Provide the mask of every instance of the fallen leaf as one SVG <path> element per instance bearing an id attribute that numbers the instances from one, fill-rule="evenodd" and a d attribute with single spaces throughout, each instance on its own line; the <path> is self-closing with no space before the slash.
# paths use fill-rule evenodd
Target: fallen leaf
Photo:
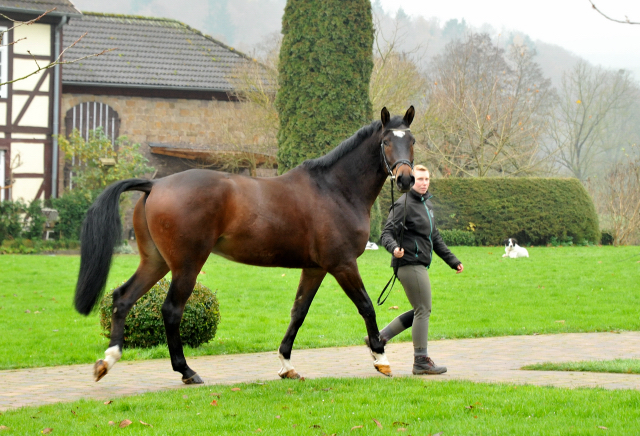
<path id="1" fill-rule="evenodd" d="M 406 431 L 406 428 L 403 428 L 401 427 L 397 429 L 398 432 L 402 432 Z"/>
<path id="2" fill-rule="evenodd" d="M 467 409 L 472 409 L 475 407 L 472 405 L 468 405 L 470 406 L 463 406 Z"/>
<path id="3" fill-rule="evenodd" d="M 25 309 L 25 313 L 31 313 L 31 311 L 27 309 L 26 311 Z"/>
<path id="4" fill-rule="evenodd" d="M 113 426 L 114 425 L 116 424 L 112 421 L 109 421 L 108 424 L 109 425 Z"/>
<path id="5" fill-rule="evenodd" d="M 433 436 L 442 436 L 442 432 L 439 432 L 432 435 Z"/>
<path id="6" fill-rule="evenodd" d="M 291 427 L 295 428 L 299 425 L 297 424 L 293 424 L 293 426 Z"/>
<path id="7" fill-rule="evenodd" d="M 599 426 L 597 427 L 604 430 L 608 430 L 608 428 L 603 426 Z"/>
<path id="8" fill-rule="evenodd" d="M 202 275 L 206 274 L 205 271 L 200 271 L 200 274 L 204 274 Z"/>
<path id="9" fill-rule="evenodd" d="M 212 406 L 218 406 L 218 404 L 217 400 L 213 400 L 210 404 Z"/>
<path id="10" fill-rule="evenodd" d="M 113 401 L 109 400 L 107 401 L 105 401 L 104 404 L 107 405 L 112 404 Z"/>
<path id="11" fill-rule="evenodd" d="M 76 412 L 73 410 L 71 410 L 71 413 L 76 416 L 77 416 Z"/>
<path id="12" fill-rule="evenodd" d="M 143 425 L 145 426 L 149 426 L 149 427 L 153 428 L 153 425 L 152 425 L 140 420 L 139 422 Z"/>
<path id="13" fill-rule="evenodd" d="M 397 310 L 400 308 L 397 306 L 391 306 L 387 309 L 390 310 Z"/>
<path id="14" fill-rule="evenodd" d="M 40 311 L 36 311 L 33 313 L 38 314 L 40 313 Z"/>
<path id="15" fill-rule="evenodd" d="M 474 415 L 474 419 L 477 419 L 479 417 L 475 416 Z"/>
<path id="16" fill-rule="evenodd" d="M 219 393 L 210 393 L 210 397 L 211 396 L 221 397 L 221 394 Z"/>
<path id="17" fill-rule="evenodd" d="M 241 389 L 239 388 L 231 388 L 231 391 L 241 391 Z"/>
<path id="18" fill-rule="evenodd" d="M 364 427 L 361 425 L 357 426 L 355 426 L 351 428 L 351 432 L 352 431 L 355 429 L 360 429 Z"/>
<path id="19" fill-rule="evenodd" d="M 258 432 L 262 432 L 262 429 L 260 428 L 258 428 L 254 431 L 257 433 Z"/>
<path id="20" fill-rule="evenodd" d="M 394 421 L 392 425 L 395 426 L 401 425 L 402 426 L 409 426 L 409 424 L 407 423 L 396 421 L 395 423 Z"/>
<path id="21" fill-rule="evenodd" d="M 301 376 L 299 379 L 300 382 L 304 382 L 306 380 L 304 376 Z"/>
<path id="22" fill-rule="evenodd" d="M 3 430 L 10 430 L 10 428 L 6 426 L 2 425 L 0 425 L 0 431 Z"/>
<path id="23" fill-rule="evenodd" d="M 328 391 L 333 389 L 330 387 L 329 388 L 325 388 L 321 389 L 324 391 Z"/>
<path id="24" fill-rule="evenodd" d="M 312 424 L 314 425 L 309 426 L 309 428 L 321 428 L 321 426 L 316 424 Z"/>
<path id="25" fill-rule="evenodd" d="M 183 395 L 183 399 L 188 399 L 188 395 Z"/>
<path id="26" fill-rule="evenodd" d="M 119 425 L 120 428 L 124 428 L 132 424 L 132 421 L 126 419 L 122 421 L 121 421 Z"/>
<path id="27" fill-rule="evenodd" d="M 42 434 L 48 434 L 52 432 L 53 430 L 53 428 L 44 428 L 46 429 L 42 430 Z"/>
<path id="28" fill-rule="evenodd" d="M 280 419 L 282 417 L 280 415 L 276 415 L 275 417 L 276 419 Z"/>
<path id="29" fill-rule="evenodd" d="M 556 320 L 555 323 L 559 323 L 564 324 L 565 322 L 565 320 Z"/>
<path id="30" fill-rule="evenodd" d="M 285 277 L 285 274 L 282 274 L 282 277 Z"/>
<path id="31" fill-rule="evenodd" d="M 376 419 L 372 419 L 380 429 L 383 429 L 383 427 L 381 423 L 377 420 Z"/>

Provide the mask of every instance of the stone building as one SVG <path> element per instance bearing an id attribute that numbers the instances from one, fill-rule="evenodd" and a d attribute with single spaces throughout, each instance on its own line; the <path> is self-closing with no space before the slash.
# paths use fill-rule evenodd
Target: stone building
<path id="1" fill-rule="evenodd" d="M 247 168 L 245 172 L 263 176 L 275 175 L 275 139 L 255 134 L 246 128 L 247 105 L 234 98 L 233 72 L 238 68 L 258 65 L 255 60 L 180 22 L 170 19 L 91 13 L 85 12 L 65 26 L 63 44 L 69 46 L 84 33 L 89 32 L 79 43 L 69 49 L 65 55 L 72 59 L 115 48 L 109 53 L 64 66 L 62 77 L 62 113 L 64 117 L 62 132 L 67 135 L 76 127 L 86 138 L 89 131 L 101 126 L 112 139 L 124 134 L 131 142 L 142 144 L 140 148 L 157 170 L 156 178 L 199 165 L 222 167 L 230 161 Z M 64 182 L 61 177 L 59 181 L 61 190 Z"/>
<path id="2" fill-rule="evenodd" d="M 141 144 L 141 149 L 158 172 L 153 177 L 160 177 L 197 166 L 234 170 L 260 176 L 275 175 L 275 138 L 255 131 L 247 121 L 252 115 L 250 107 L 238 101 L 233 76 L 238 69 L 250 67 L 263 72 L 263 67 L 251 58 L 180 22 L 170 19 L 89 13 L 80 13 L 69 0 L 0 0 L 0 13 L 9 18 L 0 18 L 0 32 L 3 36 L 0 52 L 0 88 L 0 200 L 11 199 L 28 201 L 58 196 L 70 184 L 57 142 L 58 134 L 68 135 L 75 127 L 87 138 L 90 130 L 102 127 L 112 140 L 124 134 L 132 142 Z M 11 82 L 55 61 L 67 46 L 62 60 L 71 61 L 88 56 L 80 61 L 44 69 L 23 80 Z M 34 24 L 18 25 L 36 18 L 55 6 Z M 99 56 L 91 56 L 111 48 L 115 50 Z"/>

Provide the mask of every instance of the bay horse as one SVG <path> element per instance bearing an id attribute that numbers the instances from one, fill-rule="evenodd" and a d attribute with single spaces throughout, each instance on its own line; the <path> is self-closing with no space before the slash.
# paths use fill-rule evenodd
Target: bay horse
<path id="1" fill-rule="evenodd" d="M 190 170 L 155 180 L 131 179 L 116 182 L 105 189 L 88 210 L 81 233 L 81 263 L 75 295 L 75 307 L 80 314 L 89 315 L 104 291 L 115 245 L 121 241 L 121 226 L 118 209 L 120 195 L 126 191 L 140 191 L 145 194 L 135 205 L 133 221 L 141 262 L 131 278 L 113 292 L 113 311 L 110 343 L 104 358 L 94 364 L 94 376 L 98 382 L 122 356 L 125 318 L 135 302 L 171 270 L 172 278 L 167 297 L 161 308 L 173 370 L 181 373 L 184 384 L 203 383 L 202 379 L 187 365 L 179 331 L 185 305 L 193 290 L 197 277 L 211 252 L 237 262 L 251 265 L 302 269 L 289 325 L 279 348 L 279 356 L 282 366 L 278 373 L 283 378 L 300 378 L 290 361 L 294 340 L 308 312 L 311 303 L 327 273 L 332 274 L 364 319 L 375 369 L 391 377 L 391 369 L 380 340 L 374 307 L 363 285 L 356 260 L 364 251 L 369 236 L 370 210 L 390 174 L 401 192 L 407 192 L 415 182 L 412 174 L 414 138 L 409 129 L 415 113 L 412 105 L 403 116 L 391 117 L 386 107 L 381 110 L 381 119 L 363 127 L 325 156 L 305 162 L 281 176 L 270 178 L 257 178 L 208 170 Z"/>

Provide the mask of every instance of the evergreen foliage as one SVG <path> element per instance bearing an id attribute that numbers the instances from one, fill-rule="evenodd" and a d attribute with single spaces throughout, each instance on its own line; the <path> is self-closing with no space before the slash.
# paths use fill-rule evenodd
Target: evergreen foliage
<path id="1" fill-rule="evenodd" d="M 449 178 L 432 180 L 430 190 L 434 196 L 433 201 L 438 228 L 449 230 L 454 229 L 474 232 L 476 242 L 480 245 L 499 245 L 507 237 L 516 237 L 520 244 L 546 244 L 553 240 L 572 240 L 578 243 L 596 243 L 600 241 L 598 220 L 593 203 L 587 192 L 577 179 L 541 178 Z"/>
<path id="2" fill-rule="evenodd" d="M 163 278 L 138 300 L 127 316 L 125 323 L 124 338 L 125 347 L 147 348 L 166 343 L 166 335 L 161 310 L 169 289 L 170 281 Z M 197 347 L 209 341 L 215 336 L 220 318 L 219 303 L 215 292 L 197 282 L 185 308 L 180 328 L 180 335 L 183 343 L 193 348 Z M 99 311 L 101 327 L 104 331 L 103 335 L 110 339 L 112 313 L 113 309 L 113 289 L 102 298 Z"/>
<path id="3" fill-rule="evenodd" d="M 370 0 L 330 0 L 322 1 L 300 0 L 287 0 L 282 27 L 283 39 L 280 52 L 279 88 L 276 99 L 276 104 L 279 114 L 280 128 L 278 134 L 278 172 L 283 173 L 309 159 L 318 157 L 326 153 L 351 135 L 370 120 L 372 112 L 368 91 L 371 72 L 373 67 L 372 49 L 374 35 Z"/>

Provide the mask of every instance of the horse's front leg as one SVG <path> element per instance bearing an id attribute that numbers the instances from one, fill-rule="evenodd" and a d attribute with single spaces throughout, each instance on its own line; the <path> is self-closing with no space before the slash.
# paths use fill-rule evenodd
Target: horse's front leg
<path id="1" fill-rule="evenodd" d="M 336 278 L 338 283 L 356 306 L 365 323 L 372 355 L 374 359 L 374 366 L 376 370 L 388 377 L 392 376 L 390 365 L 384 351 L 384 344 L 380 339 L 374 306 L 365 289 L 355 261 L 353 263 L 341 266 L 329 272 Z"/>
<path id="2" fill-rule="evenodd" d="M 290 378 L 295 379 L 300 378 L 290 361 L 291 352 L 294 341 L 298 331 L 305 319 L 312 301 L 318 290 L 327 272 L 321 269 L 303 269 L 302 272 L 294 304 L 291 310 L 291 321 L 279 348 L 279 359 L 281 360 L 282 366 L 278 373 L 281 378 Z"/>

